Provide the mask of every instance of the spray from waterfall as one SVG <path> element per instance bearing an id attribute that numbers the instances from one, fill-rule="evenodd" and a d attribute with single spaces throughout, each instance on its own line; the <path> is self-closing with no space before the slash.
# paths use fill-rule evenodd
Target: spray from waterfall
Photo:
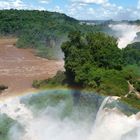
<path id="1" fill-rule="evenodd" d="M 112 24 L 108 26 L 115 32 L 116 37 L 118 37 L 118 47 L 122 49 L 123 47 L 124 49 L 127 45 L 132 43 L 135 42 L 135 38 L 137 37 L 137 33 L 140 32 L 140 26 L 134 25 L 123 23 L 121 24 L 114 24 L 116 25 Z"/>
<path id="2" fill-rule="evenodd" d="M 136 115 L 133 115 L 129 117 L 119 111 L 115 108 L 111 109 L 106 109 L 108 104 L 112 103 L 113 99 L 110 97 L 104 98 L 106 99 L 100 101 L 100 107 L 96 116 L 95 120 L 89 118 L 96 112 L 92 112 L 92 110 L 87 111 L 88 109 L 86 110 L 80 106 L 75 106 L 71 103 L 71 99 L 69 94 L 67 99 L 63 94 L 62 101 L 59 95 L 54 98 L 59 97 L 60 101 L 56 104 L 49 102 L 54 95 L 48 96 L 44 94 L 43 99 L 41 97 L 41 93 L 32 97 L 28 97 L 29 103 L 25 99 L 25 103 L 21 98 L 16 98 L 4 101 L 0 103 L 0 114 L 6 114 L 10 118 L 16 121 L 9 130 L 8 134 L 9 140 L 78 140 L 76 139 L 85 140 L 103 140 L 101 139 L 108 140 L 140 140 L 140 121 Z M 43 107 L 37 111 L 36 107 Z M 70 114 L 65 116 L 67 110 Z M 20 126 L 18 128 L 17 122 Z M 42 100 L 45 98 L 47 100 Z"/>

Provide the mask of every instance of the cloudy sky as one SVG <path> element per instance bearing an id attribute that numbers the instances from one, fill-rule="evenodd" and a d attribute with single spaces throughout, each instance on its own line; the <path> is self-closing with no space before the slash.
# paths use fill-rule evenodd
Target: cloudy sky
<path id="1" fill-rule="evenodd" d="M 129 20 L 140 19 L 140 0 L 0 0 L 0 9 L 12 9 L 10 8 L 17 9 L 32 9 L 45 10 L 61 12 L 78 19 L 107 19 L 124 20 L 128 19 Z"/>

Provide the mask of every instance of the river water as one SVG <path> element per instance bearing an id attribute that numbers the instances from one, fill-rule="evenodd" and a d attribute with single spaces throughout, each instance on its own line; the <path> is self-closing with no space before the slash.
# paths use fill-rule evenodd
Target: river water
<path id="1" fill-rule="evenodd" d="M 82 92 L 74 90 L 62 90 L 52 90 L 42 91 L 36 94 L 32 94 L 20 97 L 10 98 L 0 102 L 0 140 L 103 140 L 140 140 L 140 118 L 137 110 L 121 102 L 110 97 L 99 96 L 99 94 Z"/>

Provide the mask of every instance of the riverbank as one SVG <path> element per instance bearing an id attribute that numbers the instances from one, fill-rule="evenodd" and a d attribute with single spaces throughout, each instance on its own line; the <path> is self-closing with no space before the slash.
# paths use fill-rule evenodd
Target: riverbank
<path id="1" fill-rule="evenodd" d="M 63 70 L 63 61 L 52 60 L 48 60 L 43 58 L 37 57 L 32 49 L 20 49 L 15 46 L 17 39 L 15 38 L 1 38 L 0 41 L 0 83 L 5 85 L 8 86 L 8 89 L 1 93 L 0 98 L 7 96 L 9 96 L 18 95 L 22 93 L 36 91 L 36 89 L 32 88 L 32 84 L 33 80 L 40 79 L 40 80 L 45 79 L 51 78 L 52 77 L 56 74 L 58 70 Z"/>

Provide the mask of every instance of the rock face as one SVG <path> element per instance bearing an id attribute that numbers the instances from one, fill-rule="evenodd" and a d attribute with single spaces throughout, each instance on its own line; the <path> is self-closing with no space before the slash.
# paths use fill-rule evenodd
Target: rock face
<path id="1" fill-rule="evenodd" d="M 9 87 L 6 91 L 3 92 L 4 96 L 7 95 L 15 94 L 23 92 L 32 90 L 32 81 L 37 79 L 41 80 L 42 79 L 46 79 L 51 77 L 55 75 L 58 70 L 63 70 L 63 61 L 48 60 L 46 59 L 40 58 L 34 55 L 33 50 L 29 49 L 21 49 L 17 48 L 12 44 L 15 44 L 17 39 L 0 39 L 0 83 L 1 83 Z"/>

